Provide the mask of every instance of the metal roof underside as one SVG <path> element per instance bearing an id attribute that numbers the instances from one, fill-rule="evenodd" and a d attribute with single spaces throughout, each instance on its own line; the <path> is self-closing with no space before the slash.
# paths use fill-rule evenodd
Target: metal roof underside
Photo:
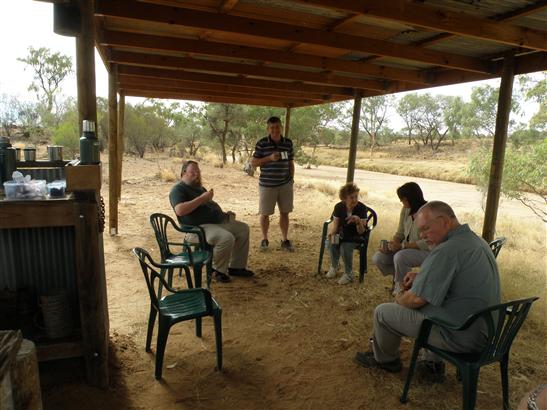
<path id="1" fill-rule="evenodd" d="M 364 97 L 500 77 L 504 55 L 510 53 L 516 56 L 515 74 L 547 70 L 547 0 L 427 0 L 417 1 L 395 0 L 296 0 L 95 0 L 96 44 L 108 70 L 117 65 L 119 89 L 132 96 L 180 99 L 286 107 L 296 107 L 349 99 L 358 94 Z"/>

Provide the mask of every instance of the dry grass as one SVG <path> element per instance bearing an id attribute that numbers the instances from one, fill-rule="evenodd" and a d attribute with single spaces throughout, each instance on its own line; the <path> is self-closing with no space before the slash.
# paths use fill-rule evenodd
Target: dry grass
<path id="1" fill-rule="evenodd" d="M 161 181 L 166 182 L 173 182 L 177 180 L 177 176 L 173 170 L 164 168 L 158 172 L 158 177 Z"/>

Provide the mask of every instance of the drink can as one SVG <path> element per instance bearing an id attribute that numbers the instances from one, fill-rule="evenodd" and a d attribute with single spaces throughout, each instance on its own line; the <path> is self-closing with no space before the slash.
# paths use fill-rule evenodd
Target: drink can
<path id="1" fill-rule="evenodd" d="M 389 251 L 388 244 L 388 240 L 381 240 L 380 243 L 380 249 L 385 252 L 387 252 Z"/>

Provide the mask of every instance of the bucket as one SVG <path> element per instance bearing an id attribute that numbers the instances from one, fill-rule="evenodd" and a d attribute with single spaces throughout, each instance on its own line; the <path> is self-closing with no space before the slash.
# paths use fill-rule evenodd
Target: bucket
<path id="1" fill-rule="evenodd" d="M 69 300 L 66 291 L 56 291 L 49 295 L 44 295 L 40 296 L 40 305 L 41 307 L 46 337 L 52 339 L 60 338 L 70 336 L 73 330 L 73 323 L 70 311 Z"/>
<path id="2" fill-rule="evenodd" d="M 61 161 L 62 159 L 62 146 L 54 145 L 50 146 L 47 146 L 47 149 L 49 161 Z"/>
<path id="3" fill-rule="evenodd" d="M 26 147 L 23 149 L 24 155 L 24 160 L 27 161 L 35 161 L 36 159 L 36 148 Z"/>

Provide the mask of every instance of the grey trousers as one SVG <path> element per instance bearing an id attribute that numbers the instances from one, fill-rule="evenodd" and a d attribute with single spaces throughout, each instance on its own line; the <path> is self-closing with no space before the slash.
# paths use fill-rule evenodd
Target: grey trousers
<path id="1" fill-rule="evenodd" d="M 339 265 L 339 261 L 341 254 L 344 264 L 345 274 L 349 276 L 353 276 L 353 253 L 357 243 L 351 242 L 343 242 L 339 244 L 331 244 L 327 238 L 324 243 L 329 251 L 331 262 L 331 267 L 338 269 Z"/>
<path id="2" fill-rule="evenodd" d="M 374 313 L 374 333 L 372 344 L 375 359 L 380 363 L 393 361 L 399 358 L 399 348 L 402 335 L 417 338 L 421 324 L 425 317 L 419 310 L 407 308 L 395 303 L 385 303 L 377 306 Z M 444 338 L 436 327 L 433 327 L 430 334 L 429 343 L 439 348 L 455 352 L 463 352 L 470 350 L 459 345 L 454 341 L 448 340 Z M 432 357 L 426 357 L 427 360 L 438 360 L 436 355 L 429 353 Z"/>
<path id="3" fill-rule="evenodd" d="M 372 260 L 373 262 L 383 274 L 385 276 L 390 274 L 394 275 L 394 282 L 402 282 L 405 275 L 415 267 L 421 266 L 426 257 L 429 255 L 429 251 L 414 249 L 402 249 L 394 254 L 392 253 L 386 254 L 378 251 L 373 255 Z"/>
<path id="4" fill-rule="evenodd" d="M 206 242 L 213 246 L 213 268 L 218 271 L 224 273 L 228 273 L 228 267 L 237 268 L 246 268 L 247 264 L 249 248 L 249 228 L 246 223 L 239 221 L 231 221 L 220 224 L 204 224 L 200 226 L 205 230 Z"/>

